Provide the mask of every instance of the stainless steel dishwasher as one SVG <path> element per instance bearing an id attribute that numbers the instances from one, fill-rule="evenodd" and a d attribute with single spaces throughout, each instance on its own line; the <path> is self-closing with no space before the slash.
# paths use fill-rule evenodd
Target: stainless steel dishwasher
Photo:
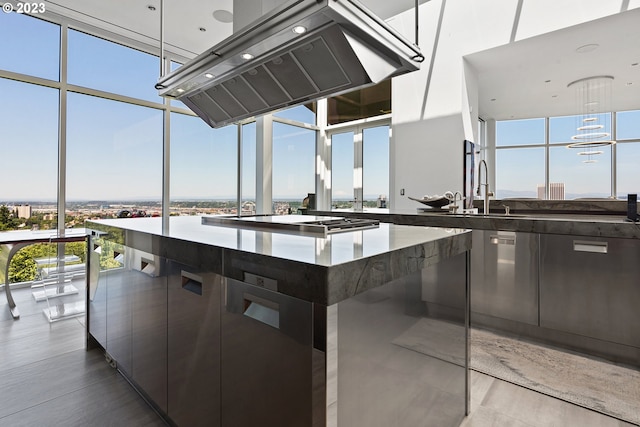
<path id="1" fill-rule="evenodd" d="M 471 300 L 472 322 L 483 323 L 482 315 L 494 318 L 491 323 L 495 325 L 495 318 L 525 323 L 538 326 L 538 262 L 539 246 L 537 234 L 519 232 L 474 230 L 471 271 Z"/>
<path id="2" fill-rule="evenodd" d="M 221 339 L 222 377 L 222 426 L 264 426 L 295 427 L 312 425 L 312 303 L 233 279 L 224 278 Z"/>
<path id="3" fill-rule="evenodd" d="M 542 327 L 568 332 L 609 342 L 627 345 L 640 348 L 640 241 L 632 239 L 612 238 L 598 238 L 575 236 L 551 235 L 541 235 L 540 299 L 540 322 Z"/>

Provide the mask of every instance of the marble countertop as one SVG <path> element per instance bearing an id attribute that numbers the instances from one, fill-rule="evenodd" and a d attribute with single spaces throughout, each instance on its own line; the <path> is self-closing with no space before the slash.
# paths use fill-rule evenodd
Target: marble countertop
<path id="1" fill-rule="evenodd" d="M 328 211 L 316 210 L 314 214 L 378 219 L 382 221 L 406 225 L 421 225 L 426 226 L 509 231 L 551 234 L 578 235 L 580 236 L 626 238 L 640 239 L 640 223 L 626 221 L 626 214 L 612 213 L 604 213 L 592 214 L 588 211 L 584 210 L 580 212 L 570 213 L 565 210 L 549 210 L 545 212 L 529 212 L 525 211 L 513 212 L 508 216 L 503 213 L 492 213 L 488 216 L 478 215 L 449 214 L 445 211 L 420 211 L 416 209 L 397 210 L 372 208 L 355 211 L 351 209 L 343 209 Z"/>
<path id="2" fill-rule="evenodd" d="M 207 225 L 203 225 L 200 217 L 171 217 L 168 231 L 162 232 L 161 218 L 135 218 L 87 221 L 86 227 L 98 233 L 106 233 L 107 239 L 167 258 L 191 264 L 206 264 L 216 272 L 242 281 L 246 272 L 277 280 L 277 291 L 322 304 L 330 305 L 391 280 L 416 272 L 443 259 L 457 255 L 471 248 L 471 233 L 467 230 L 456 228 L 441 228 L 426 226 L 413 227 L 383 223 L 377 228 L 332 234 L 326 237 L 316 237 Z M 313 221 L 313 215 L 304 217 Z"/>

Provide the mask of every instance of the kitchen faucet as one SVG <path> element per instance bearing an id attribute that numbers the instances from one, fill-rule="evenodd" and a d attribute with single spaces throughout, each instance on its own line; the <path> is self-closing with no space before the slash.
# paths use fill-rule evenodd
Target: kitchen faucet
<path id="1" fill-rule="evenodd" d="M 486 160 L 482 159 L 479 164 L 478 169 L 478 185 L 476 193 L 479 197 L 481 193 L 479 188 L 484 185 L 484 197 L 483 214 L 485 215 L 489 213 L 489 197 L 494 196 L 494 193 L 489 190 L 488 171 Z M 485 178 L 485 182 L 486 183 L 482 184 L 481 174 L 483 165 L 484 165 Z"/>

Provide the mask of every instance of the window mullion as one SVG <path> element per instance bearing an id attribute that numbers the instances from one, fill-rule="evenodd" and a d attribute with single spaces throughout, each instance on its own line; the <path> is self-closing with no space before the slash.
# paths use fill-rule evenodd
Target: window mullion
<path id="1" fill-rule="evenodd" d="M 59 96 L 58 127 L 58 169 L 57 202 L 57 213 L 58 217 L 57 224 L 57 229 L 62 232 L 65 228 L 66 212 L 66 196 L 67 156 L 67 57 L 68 59 L 67 40 L 68 28 L 66 24 L 60 25 L 60 52 L 59 65 L 60 69 L 59 76 L 60 83 Z"/>

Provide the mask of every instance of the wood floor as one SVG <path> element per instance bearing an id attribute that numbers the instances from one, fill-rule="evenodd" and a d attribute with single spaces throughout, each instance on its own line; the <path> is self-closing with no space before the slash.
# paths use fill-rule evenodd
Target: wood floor
<path id="1" fill-rule="evenodd" d="M 31 295 L 31 288 L 14 290 L 13 295 L 21 315 L 20 319 L 14 321 L 11 317 L 4 295 L 0 296 L 0 426 L 154 426 L 166 426 L 163 421 L 131 387 L 121 375 L 107 364 L 102 353 L 96 350 L 86 352 L 84 337 L 84 317 L 71 318 L 49 324 L 42 312 L 47 302 L 36 303 Z M 68 302 L 77 300 L 79 296 L 64 296 Z"/>
<path id="2" fill-rule="evenodd" d="M 16 321 L 11 318 L 4 295 L 0 295 L 0 426 L 161 426 L 166 425 L 163 421 L 113 368 L 107 364 L 102 354 L 97 350 L 85 351 L 83 316 L 49 324 L 42 312 L 47 302 L 36 303 L 31 296 L 31 288 L 14 290 L 14 296 L 22 317 Z M 471 415 L 464 420 L 461 427 L 528 427 L 575 426 L 619 427 L 632 425 L 615 419 L 514 385 L 476 372 L 472 372 Z M 64 298 L 74 300 L 77 296 Z"/>

